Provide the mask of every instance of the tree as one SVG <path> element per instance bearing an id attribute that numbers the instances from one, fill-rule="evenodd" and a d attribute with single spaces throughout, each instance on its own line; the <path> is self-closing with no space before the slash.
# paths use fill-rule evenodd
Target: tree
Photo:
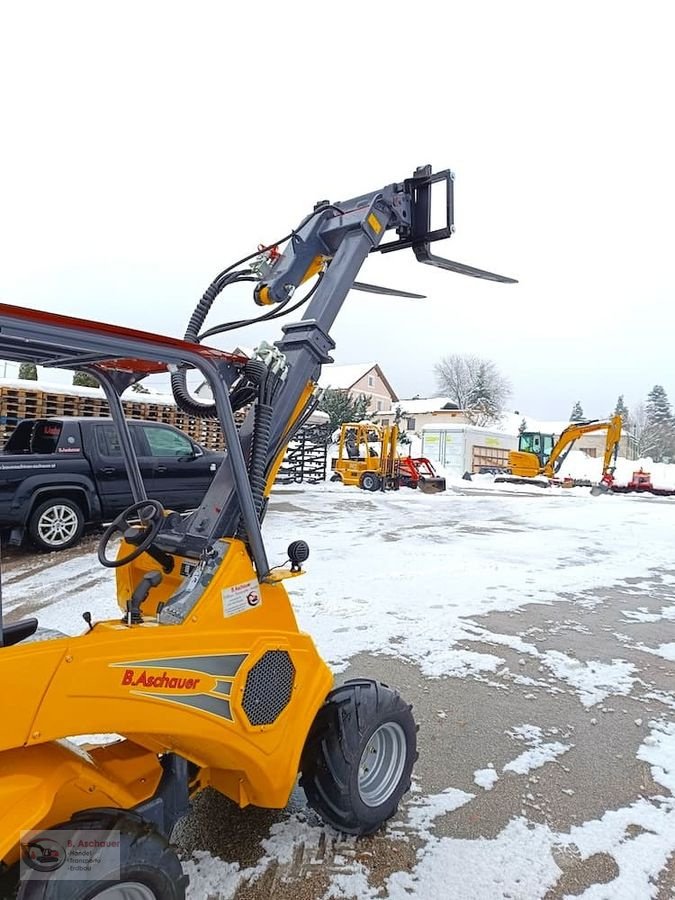
<path id="1" fill-rule="evenodd" d="M 522 434 L 528 430 L 528 424 L 525 418 L 523 417 L 519 426 L 518 431 L 519 434 Z"/>
<path id="2" fill-rule="evenodd" d="M 93 376 L 86 372 L 78 371 L 73 375 L 73 385 L 76 386 L 93 387 L 95 388 L 99 387 L 99 383 Z"/>
<path id="3" fill-rule="evenodd" d="M 630 419 L 629 411 L 624 401 L 624 394 L 618 396 L 613 415 L 617 415 L 621 416 L 622 420 L 627 425 Z"/>
<path id="4" fill-rule="evenodd" d="M 585 417 L 583 411 L 580 401 L 576 401 L 574 405 L 570 414 L 570 422 L 579 422 L 584 421 Z"/>
<path id="5" fill-rule="evenodd" d="M 647 400 L 645 405 L 645 409 L 648 421 L 653 424 L 671 424 L 673 420 L 671 406 L 664 388 L 660 385 L 655 385 L 647 396 Z"/>
<path id="6" fill-rule="evenodd" d="M 403 420 L 408 414 L 405 410 L 404 411 L 399 403 L 395 409 L 394 420 L 393 424 L 396 425 L 399 431 L 399 436 L 398 440 L 400 444 L 407 445 L 411 444 L 412 440 L 408 435 L 407 429 L 403 425 Z M 411 399 L 420 399 L 418 397 Z"/>
<path id="7" fill-rule="evenodd" d="M 439 390 L 461 409 L 466 412 L 467 417 L 472 424 L 481 425 L 488 425 L 499 419 L 503 412 L 505 404 L 511 393 L 510 382 L 502 375 L 493 361 L 470 355 L 452 354 L 441 359 L 434 367 Z"/>
<path id="8" fill-rule="evenodd" d="M 20 365 L 18 373 L 18 378 L 21 379 L 37 381 L 38 378 L 37 367 L 34 363 L 25 362 Z"/>
<path id="9" fill-rule="evenodd" d="M 657 462 L 667 462 L 675 458 L 675 425 L 672 414 L 671 406 L 664 388 L 660 385 L 655 385 L 649 393 L 644 408 L 644 425 L 641 435 L 641 442 L 645 447 L 648 454 Z"/>
<path id="10" fill-rule="evenodd" d="M 318 408 L 329 416 L 329 427 L 332 432 L 339 428 L 344 422 L 356 422 L 363 421 L 367 416 L 369 404 L 369 398 L 363 394 L 353 398 L 345 390 L 326 389 L 320 401 Z"/>

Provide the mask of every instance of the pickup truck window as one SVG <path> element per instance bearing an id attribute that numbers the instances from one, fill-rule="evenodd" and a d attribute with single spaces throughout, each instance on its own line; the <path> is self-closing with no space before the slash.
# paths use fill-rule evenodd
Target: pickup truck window
<path id="1" fill-rule="evenodd" d="M 121 456 L 121 450 L 118 436 L 116 428 L 113 424 L 104 424 L 95 426 L 96 441 L 98 450 L 101 455 L 111 457 L 117 457 Z M 131 426 L 130 430 L 133 443 L 137 454 L 141 457 L 146 452 L 142 447 L 135 428 Z"/>
<path id="2" fill-rule="evenodd" d="M 59 422 L 51 422 L 28 420 L 24 420 L 17 427 L 9 439 L 5 447 L 5 453 L 16 454 L 32 453 L 37 454 L 53 454 L 57 448 L 63 425 Z"/>
<path id="3" fill-rule="evenodd" d="M 193 446 L 188 438 L 171 430 L 150 425 L 141 426 L 153 456 L 166 457 L 172 457 L 189 456 L 193 455 Z"/>

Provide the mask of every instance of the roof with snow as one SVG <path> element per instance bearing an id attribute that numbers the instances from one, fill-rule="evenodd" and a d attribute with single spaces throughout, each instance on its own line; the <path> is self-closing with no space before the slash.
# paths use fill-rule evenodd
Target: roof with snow
<path id="1" fill-rule="evenodd" d="M 429 414 L 444 411 L 459 411 L 457 405 L 448 397 L 418 398 L 408 399 L 400 399 L 396 401 L 395 405 L 392 409 L 381 411 L 380 414 L 394 411 L 399 406 L 403 414 L 416 415 Z"/>
<path id="2" fill-rule="evenodd" d="M 373 362 L 347 365 L 339 365 L 331 364 L 323 367 L 319 380 L 319 386 L 324 389 L 343 390 L 349 390 L 359 381 L 374 369 L 391 395 L 392 399 L 396 401 L 396 394 L 378 364 Z"/>

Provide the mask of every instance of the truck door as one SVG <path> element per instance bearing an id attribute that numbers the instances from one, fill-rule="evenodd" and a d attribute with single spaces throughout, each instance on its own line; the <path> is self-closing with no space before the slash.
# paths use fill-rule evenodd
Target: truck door
<path id="1" fill-rule="evenodd" d="M 91 427 L 94 432 L 94 444 L 95 452 L 91 457 L 91 463 L 103 509 L 104 517 L 108 518 L 117 514 L 134 502 L 118 438 L 116 426 L 112 423 L 96 423 L 89 426 L 85 423 L 82 428 Z M 149 458 L 137 425 L 129 422 L 131 435 L 146 490 L 150 496 L 149 484 L 153 473 L 153 461 Z"/>
<path id="2" fill-rule="evenodd" d="M 148 495 L 152 498 L 159 500 L 166 508 L 181 511 L 198 507 L 215 473 L 221 455 L 206 451 L 179 430 L 167 425 L 142 422 L 135 425 L 143 435 L 149 457 L 152 461 L 152 472 L 148 485 Z"/>

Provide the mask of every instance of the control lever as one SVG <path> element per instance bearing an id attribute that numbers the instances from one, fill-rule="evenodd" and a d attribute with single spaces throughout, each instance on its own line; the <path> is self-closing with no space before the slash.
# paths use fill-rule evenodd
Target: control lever
<path id="1" fill-rule="evenodd" d="M 146 600 L 151 589 L 159 585 L 163 578 L 163 574 L 155 569 L 145 574 L 135 589 L 130 600 L 127 603 L 127 610 L 125 618 L 123 620 L 128 625 L 142 624 L 143 620 L 141 612 L 142 605 Z"/>

